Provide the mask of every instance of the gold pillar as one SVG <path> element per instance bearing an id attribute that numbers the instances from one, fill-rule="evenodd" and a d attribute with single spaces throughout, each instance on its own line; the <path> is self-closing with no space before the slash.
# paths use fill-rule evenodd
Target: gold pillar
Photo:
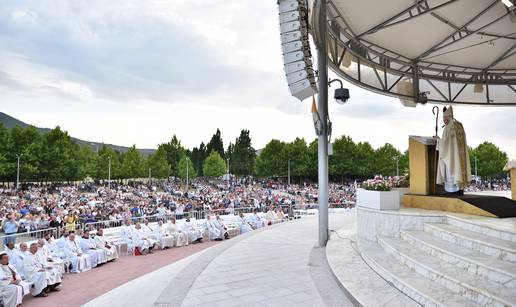
<path id="1" fill-rule="evenodd" d="M 516 201 L 516 168 L 513 168 L 511 169 L 510 170 L 511 185 L 512 195 L 512 199 Z"/>
<path id="2" fill-rule="evenodd" d="M 430 195 L 435 193 L 435 179 L 436 161 L 435 140 L 430 137 L 423 137 L 409 136 L 409 159 L 410 181 L 410 193 L 417 195 Z"/>

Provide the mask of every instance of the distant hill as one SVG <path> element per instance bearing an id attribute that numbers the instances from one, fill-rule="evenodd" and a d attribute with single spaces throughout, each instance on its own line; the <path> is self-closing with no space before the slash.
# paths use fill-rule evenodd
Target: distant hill
<path id="1" fill-rule="evenodd" d="M 100 149 L 104 145 L 107 147 L 111 148 L 120 152 L 125 152 L 129 149 L 126 147 L 117 145 L 100 143 L 99 142 L 87 141 L 71 137 L 73 141 L 82 146 L 90 146 L 94 150 Z M 25 123 L 2 112 L 0 112 L 0 121 L 6 128 L 11 129 L 17 126 L 21 128 L 26 128 L 30 124 Z M 148 155 L 152 154 L 157 150 L 153 149 L 138 149 L 138 151 L 144 155 Z M 49 133 L 52 129 L 36 127 L 38 131 L 42 134 Z"/>

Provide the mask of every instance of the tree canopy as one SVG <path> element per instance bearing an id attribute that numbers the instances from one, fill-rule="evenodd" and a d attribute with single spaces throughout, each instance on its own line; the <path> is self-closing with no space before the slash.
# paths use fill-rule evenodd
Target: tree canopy
<path id="1" fill-rule="evenodd" d="M 203 170 L 204 176 L 209 177 L 218 177 L 226 173 L 226 166 L 225 162 L 218 152 L 214 150 L 208 155 L 208 156 L 205 160 L 203 166 Z"/>

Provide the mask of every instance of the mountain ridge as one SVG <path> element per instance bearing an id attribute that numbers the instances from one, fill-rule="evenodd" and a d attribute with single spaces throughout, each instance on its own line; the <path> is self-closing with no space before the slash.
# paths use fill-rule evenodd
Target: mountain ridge
<path id="1" fill-rule="evenodd" d="M 111 144 L 107 144 L 99 142 L 89 141 L 80 139 L 70 136 L 73 141 L 82 146 L 88 146 L 95 150 L 104 146 L 111 148 L 120 152 L 127 152 L 129 147 Z M 11 129 L 17 126 L 21 128 L 25 128 L 31 125 L 26 123 L 3 112 L 0 112 L 0 121 L 6 129 Z M 147 156 L 152 154 L 156 152 L 156 149 L 141 148 L 136 148 L 140 153 Z M 52 130 L 49 128 L 44 128 L 35 126 L 39 133 L 46 134 Z"/>

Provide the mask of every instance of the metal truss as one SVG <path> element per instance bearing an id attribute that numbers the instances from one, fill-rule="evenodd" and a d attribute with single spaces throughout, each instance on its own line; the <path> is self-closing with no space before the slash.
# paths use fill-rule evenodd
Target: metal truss
<path id="1" fill-rule="evenodd" d="M 438 5 L 431 6 L 426 0 L 418 0 L 410 7 L 382 22 L 359 34 L 354 33 L 340 13 L 332 0 L 327 0 L 328 6 L 328 29 L 327 36 L 329 65 L 338 75 L 359 86 L 379 93 L 403 99 L 442 104 L 483 105 L 490 106 L 516 106 L 516 69 L 491 69 L 500 62 L 516 54 L 516 43 L 489 65 L 484 68 L 467 67 L 458 65 L 449 65 L 431 61 L 432 54 L 471 35 L 499 36 L 509 39 L 516 39 L 516 37 L 483 32 L 483 30 L 496 21 L 507 16 L 503 15 L 476 29 L 468 28 L 472 23 L 492 8 L 499 0 L 490 3 L 486 8 L 464 24 L 459 26 L 453 24 L 442 17 L 435 10 L 456 1 L 451 0 Z M 416 18 L 425 14 L 429 14 L 453 27 L 455 31 L 413 60 L 391 50 L 384 48 L 366 40 L 363 36 L 379 31 L 387 27 Z M 465 89 L 481 85 L 483 99 L 470 100 L 464 96 Z M 509 101 L 493 101 L 493 90 L 500 90 L 500 86 L 510 94 Z M 397 85 L 404 79 L 410 80 L 412 84 L 412 93 L 400 93 L 397 89 Z M 342 65 L 345 57 L 353 57 L 354 73 Z M 366 82 L 364 77 L 366 73 L 375 80 Z M 313 30 L 317 33 L 317 24 Z M 428 92 L 421 90 L 423 86 Z"/>

